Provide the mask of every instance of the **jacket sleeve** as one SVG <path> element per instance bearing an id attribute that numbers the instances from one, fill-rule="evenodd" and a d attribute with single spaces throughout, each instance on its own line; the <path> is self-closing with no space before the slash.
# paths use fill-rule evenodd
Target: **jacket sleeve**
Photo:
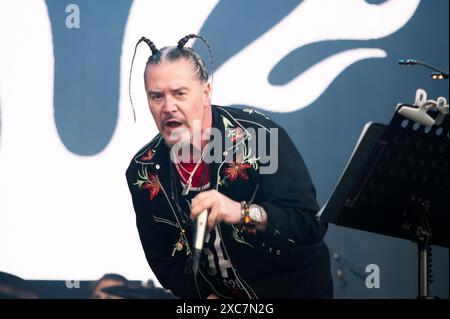
<path id="1" fill-rule="evenodd" d="M 273 174 L 260 174 L 260 181 L 262 188 L 262 193 L 260 205 L 266 210 L 268 218 L 266 231 L 258 233 L 262 246 L 269 254 L 277 256 L 283 255 L 289 245 L 309 245 L 321 242 L 327 229 L 327 224 L 319 221 L 315 216 L 319 209 L 316 199 L 316 193 L 307 168 L 300 154 L 291 139 L 283 128 L 278 127 L 278 159 L 278 168 Z M 266 142 L 270 150 L 270 143 Z"/>
<path id="2" fill-rule="evenodd" d="M 197 276 L 197 288 L 193 275 L 185 272 L 187 257 L 185 251 L 178 252 L 172 257 L 172 250 L 176 241 L 173 231 L 165 231 L 160 227 L 164 227 L 154 221 L 151 213 L 146 207 L 143 196 L 132 182 L 130 178 L 130 168 L 127 172 L 127 179 L 136 215 L 136 222 L 141 243 L 143 247 L 147 261 L 158 280 L 165 289 L 169 289 L 176 296 L 180 298 L 206 298 L 211 292 L 205 280 L 200 273 Z"/>

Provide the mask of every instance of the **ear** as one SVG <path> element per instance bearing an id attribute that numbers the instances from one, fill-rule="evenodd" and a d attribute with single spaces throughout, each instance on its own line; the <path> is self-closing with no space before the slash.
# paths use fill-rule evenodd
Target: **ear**
<path id="1" fill-rule="evenodd" d="M 205 105 L 210 105 L 211 103 L 211 85 L 209 81 L 203 85 L 203 96 L 205 103 Z"/>

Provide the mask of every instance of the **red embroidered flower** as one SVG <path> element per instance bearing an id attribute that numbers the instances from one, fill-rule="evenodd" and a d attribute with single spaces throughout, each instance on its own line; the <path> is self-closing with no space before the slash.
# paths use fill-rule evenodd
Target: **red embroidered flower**
<path id="1" fill-rule="evenodd" d="M 245 180 L 249 179 L 246 169 L 251 168 L 251 165 L 247 163 L 232 163 L 225 169 L 226 177 L 226 178 L 230 180 L 232 182 L 236 180 L 237 178 L 241 178 Z"/>
<path id="2" fill-rule="evenodd" d="M 146 152 L 148 153 L 144 154 L 141 158 L 141 161 L 151 161 L 153 157 L 153 150 L 151 148 Z"/>
<path id="3" fill-rule="evenodd" d="M 157 180 L 154 174 L 149 174 L 148 179 L 148 181 L 147 181 L 142 184 L 142 188 L 147 189 L 149 190 L 150 200 L 154 200 L 153 199 L 160 191 L 160 185 Z"/>
<path id="4" fill-rule="evenodd" d="M 242 129 L 238 128 L 237 127 L 235 135 L 232 136 L 231 139 L 232 142 L 235 142 L 240 139 L 244 136 L 244 133 Z"/>

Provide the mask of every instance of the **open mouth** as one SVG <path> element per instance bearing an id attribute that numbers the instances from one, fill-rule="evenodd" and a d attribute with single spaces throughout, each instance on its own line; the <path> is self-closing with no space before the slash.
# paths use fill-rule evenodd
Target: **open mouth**
<path id="1" fill-rule="evenodd" d="M 174 129 L 182 126 L 184 124 L 180 121 L 175 119 L 170 119 L 164 122 L 164 128 Z"/>

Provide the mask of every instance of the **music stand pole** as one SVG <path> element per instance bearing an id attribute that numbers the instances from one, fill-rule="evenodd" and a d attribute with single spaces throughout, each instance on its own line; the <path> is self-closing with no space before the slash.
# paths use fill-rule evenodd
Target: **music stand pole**
<path id="1" fill-rule="evenodd" d="M 431 240 L 431 229 L 428 214 L 429 216 L 430 201 L 412 196 L 410 202 L 409 213 L 403 216 L 407 219 L 404 222 L 403 228 L 411 233 L 411 240 L 417 244 L 418 254 L 418 299 L 430 299 L 430 291 L 431 275 L 432 277 L 430 260 L 431 254 L 431 247 L 429 244 Z"/>

